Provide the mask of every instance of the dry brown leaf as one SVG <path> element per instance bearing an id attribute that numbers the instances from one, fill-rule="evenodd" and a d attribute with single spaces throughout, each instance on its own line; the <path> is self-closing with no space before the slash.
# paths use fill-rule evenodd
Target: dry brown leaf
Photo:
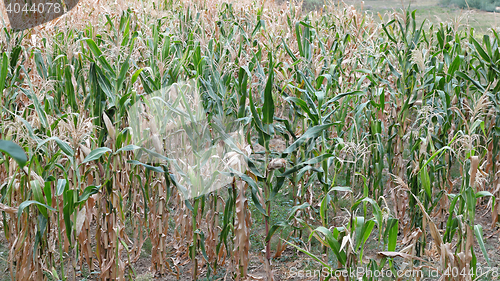
<path id="1" fill-rule="evenodd" d="M 282 168 L 286 166 L 286 159 L 278 158 L 280 159 L 274 159 L 269 163 L 268 168 L 270 170 L 278 169 Z"/>
<path id="2" fill-rule="evenodd" d="M 17 214 L 18 210 L 18 208 L 14 207 L 10 207 L 4 204 L 0 203 L 0 211 L 3 211 L 10 214 L 15 215 Z"/>
<path id="3" fill-rule="evenodd" d="M 86 219 L 86 206 L 82 206 L 84 207 L 78 212 L 76 220 L 76 235 L 79 236 L 82 229 L 84 223 Z"/>
<path id="4" fill-rule="evenodd" d="M 244 194 L 247 186 L 247 184 L 242 181 L 236 181 L 235 183 L 237 187 L 239 192 L 236 201 L 235 231 L 235 241 L 234 256 L 239 269 L 237 273 L 240 278 L 246 279 L 248 272 L 248 268 L 250 245 L 250 226 L 251 222 L 250 217 L 248 213 L 248 204 L 247 199 Z"/>
<path id="5" fill-rule="evenodd" d="M 471 156 L 470 176 L 470 183 L 469 181 L 470 186 L 474 186 L 474 185 L 476 181 L 476 176 L 479 165 L 479 157 L 477 156 Z"/>

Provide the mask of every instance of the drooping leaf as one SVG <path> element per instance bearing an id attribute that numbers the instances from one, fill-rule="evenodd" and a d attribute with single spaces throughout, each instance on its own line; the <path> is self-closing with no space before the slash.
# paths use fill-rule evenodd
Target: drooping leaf
<path id="1" fill-rule="evenodd" d="M 487 250 L 486 250 L 483 238 L 483 230 L 481 225 L 475 225 L 474 228 L 474 233 L 475 235 L 482 252 L 489 266 L 491 266 L 491 264 L 490 260 L 488 256 Z"/>
<path id="2" fill-rule="evenodd" d="M 22 214 L 24 210 L 24 209 L 33 204 L 41 206 L 47 209 L 52 211 L 56 211 L 57 210 L 43 203 L 33 200 L 28 200 L 21 203 L 18 208 L 18 220 L 20 220 Z"/>
<path id="3" fill-rule="evenodd" d="M 25 166 L 27 162 L 27 157 L 24 150 L 18 145 L 12 141 L 0 140 L 0 151 L 8 155 L 14 159 L 18 164 L 21 168 Z"/>
<path id="4" fill-rule="evenodd" d="M 66 179 L 59 179 L 57 183 L 56 192 L 57 190 L 57 196 L 59 196 L 63 194 L 67 187 L 68 186 L 67 183 Z"/>
<path id="5" fill-rule="evenodd" d="M 162 173 L 165 171 L 159 167 L 157 167 L 142 163 L 136 160 L 130 160 L 126 162 L 135 165 L 140 165 L 146 168 L 146 169 L 160 173 Z"/>
<path id="6" fill-rule="evenodd" d="M 314 138 L 318 136 L 325 130 L 335 124 L 333 123 L 329 123 L 331 124 L 320 125 L 310 128 L 299 138 L 291 145 L 283 151 L 283 153 L 288 154 L 292 152 L 296 149 L 304 142 L 310 138 Z"/>
<path id="7" fill-rule="evenodd" d="M 88 162 L 97 160 L 103 155 L 107 152 L 111 152 L 112 150 L 109 148 L 105 147 L 101 147 L 91 151 L 81 164 L 84 164 Z"/>
<path id="8" fill-rule="evenodd" d="M 78 204 L 86 202 L 88 198 L 94 194 L 98 193 L 101 187 L 102 186 L 88 186 L 84 191 L 78 198 Z"/>
<path id="9" fill-rule="evenodd" d="M 74 156 L 74 152 L 72 148 L 69 145 L 69 144 L 61 140 L 57 137 L 50 137 L 38 143 L 38 145 L 36 149 L 37 150 L 43 145 L 48 142 L 52 140 L 54 140 L 61 150 L 67 155 L 71 157 Z"/>

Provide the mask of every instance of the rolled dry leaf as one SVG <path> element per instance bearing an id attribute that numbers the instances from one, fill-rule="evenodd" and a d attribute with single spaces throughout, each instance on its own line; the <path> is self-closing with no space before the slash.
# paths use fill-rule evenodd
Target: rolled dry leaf
<path id="1" fill-rule="evenodd" d="M 39 182 L 40 186 L 44 186 L 45 180 L 34 171 L 32 169 L 30 172 L 26 166 L 22 168 L 27 175 L 29 171 L 30 173 L 30 176 Z"/>
<path id="2" fill-rule="evenodd" d="M 274 159 L 269 163 L 268 168 L 270 170 L 278 169 L 282 168 L 286 166 L 286 160 L 281 158 L 277 159 Z"/>
<path id="3" fill-rule="evenodd" d="M 412 241 L 418 240 L 422 234 L 422 230 L 420 228 L 416 228 L 410 235 L 406 235 L 403 239 L 402 243 L 405 244 L 407 244 Z"/>
<path id="4" fill-rule="evenodd" d="M 115 129 L 110 119 L 109 118 L 106 114 L 107 113 L 103 113 L 103 119 L 109 135 L 110 139 L 115 140 Z"/>
<path id="5" fill-rule="evenodd" d="M 153 134 L 152 138 L 153 144 L 154 147 L 157 153 L 161 154 L 163 151 L 163 147 L 162 142 L 158 134 Z"/>
<path id="6" fill-rule="evenodd" d="M 470 263 L 472 259 L 472 254 L 470 251 L 471 247 L 473 244 L 474 239 L 474 235 L 471 227 L 467 227 L 467 235 L 465 252 L 465 256 L 466 260 L 465 259 L 466 264 L 470 264 Z"/>
<path id="7" fill-rule="evenodd" d="M 257 276 L 249 274 L 248 273 L 248 278 L 249 276 L 250 280 L 264 280 L 264 277 Z"/>
<path id="8" fill-rule="evenodd" d="M 477 172 L 479 164 L 479 157 L 477 156 L 471 156 L 471 160 L 470 175 L 470 186 L 473 186 L 475 182 Z"/>
<path id="9" fill-rule="evenodd" d="M 85 146 L 81 144 L 79 146 L 85 157 L 86 157 L 90 154 L 91 150 L 91 149 L 86 146 Z"/>
<path id="10" fill-rule="evenodd" d="M 244 195 L 246 187 L 246 183 L 242 181 L 235 181 L 239 191 L 235 204 L 236 205 L 235 228 L 235 238 L 234 236 L 235 243 L 235 247 L 234 252 L 237 264 L 239 268 L 238 273 L 239 276 L 244 279 L 247 277 L 248 271 L 247 273 L 248 268 L 250 245 L 250 228 L 249 230 L 250 217 L 248 213 L 248 206 L 247 199 Z"/>
<path id="11" fill-rule="evenodd" d="M 486 173 L 490 173 L 489 172 L 492 167 L 494 162 L 493 155 L 493 142 L 489 142 L 491 143 L 488 146 L 487 157 L 486 164 L 486 168 L 484 169 Z"/>
<path id="12" fill-rule="evenodd" d="M 286 243 L 282 243 L 282 239 L 278 240 L 278 245 L 276 247 L 276 252 L 273 258 L 275 259 L 281 256 L 282 254 L 286 249 L 288 244 Z"/>
<path id="13" fill-rule="evenodd" d="M 453 268 L 451 267 L 455 267 L 455 258 L 454 253 L 451 248 L 451 243 L 447 243 L 442 245 L 444 246 L 441 248 L 440 265 L 443 270 L 448 267 Z"/>
<path id="14" fill-rule="evenodd" d="M 18 211 L 18 208 L 14 207 L 11 207 L 4 204 L 0 203 L 0 210 L 10 214 L 16 215 Z"/>
<path id="15" fill-rule="evenodd" d="M 82 206 L 84 207 L 78 212 L 76 220 L 76 232 L 77 236 L 79 236 L 86 218 L 86 206 Z"/>

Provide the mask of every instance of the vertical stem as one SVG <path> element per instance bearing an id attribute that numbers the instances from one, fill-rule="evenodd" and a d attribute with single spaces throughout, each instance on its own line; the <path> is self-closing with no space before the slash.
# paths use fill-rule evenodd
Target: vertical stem
<path id="1" fill-rule="evenodd" d="M 56 196 L 57 203 L 58 209 L 57 214 L 57 218 L 58 234 L 59 250 L 60 258 L 61 270 L 61 274 L 63 281 L 67 279 L 66 278 L 64 272 L 64 268 L 63 249 L 61 231 L 60 219 L 59 202 L 59 196 Z"/>
<path id="2" fill-rule="evenodd" d="M 77 163 L 76 162 L 76 157 L 73 157 L 73 175 L 75 183 L 73 187 L 74 189 L 73 196 L 73 198 L 75 205 L 78 200 L 79 192 L 80 182 Z M 73 275 L 73 280 L 77 280 L 76 277 L 76 262 L 78 253 L 78 249 L 79 248 L 75 247 L 74 255 L 72 259 Z M 78 207 L 73 210 L 73 218 L 76 223 L 77 214 L 78 212 Z M 75 222 L 73 225 L 72 233 L 76 233 L 76 224 Z M 76 245 L 78 244 L 77 239 L 75 239 Z M 70 243 L 71 245 L 71 240 Z"/>
<path id="3" fill-rule="evenodd" d="M 269 152 L 266 148 L 265 159 L 265 167 L 266 171 L 265 174 L 264 189 L 264 195 L 266 202 L 265 202 L 267 214 L 267 217 L 265 217 L 265 221 L 266 237 L 268 236 L 269 232 L 269 221 L 271 210 L 271 203 L 269 198 L 270 194 L 269 186 L 267 181 L 269 180 L 268 164 L 269 162 Z M 271 257 L 270 248 L 270 238 L 266 243 L 266 259 L 269 261 Z"/>
<path id="4" fill-rule="evenodd" d="M 192 222 L 193 234 L 193 239 L 191 253 L 191 257 L 193 261 L 193 280 L 197 280 L 197 266 L 196 253 L 198 236 L 196 233 L 196 219 L 198 210 L 199 198 L 196 198 L 194 203 L 193 210 Z"/>

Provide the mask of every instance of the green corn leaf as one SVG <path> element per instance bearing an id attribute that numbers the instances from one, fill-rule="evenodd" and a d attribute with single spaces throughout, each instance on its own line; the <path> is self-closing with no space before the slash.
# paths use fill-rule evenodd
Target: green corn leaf
<path id="1" fill-rule="evenodd" d="M 240 173 L 239 175 L 241 179 L 248 183 L 251 188 L 252 200 L 255 206 L 260 213 L 266 217 L 268 217 L 267 213 L 266 212 L 260 202 L 257 196 L 258 190 L 259 190 L 254 180 L 248 176 Z"/>
<path id="2" fill-rule="evenodd" d="M 81 164 L 84 164 L 88 162 L 97 160 L 103 155 L 107 152 L 111 152 L 112 150 L 109 148 L 105 147 L 101 147 L 91 151 Z"/>
<path id="3" fill-rule="evenodd" d="M 329 123 L 331 124 L 319 125 L 318 125 L 308 129 L 304 134 L 291 145 L 283 151 L 283 153 L 288 154 L 292 152 L 296 149 L 304 142 L 310 138 L 314 138 L 317 137 L 324 131 L 333 125 L 335 124 L 333 123 Z"/>
<path id="4" fill-rule="evenodd" d="M 246 103 L 247 95 L 248 97 L 247 91 L 248 75 L 246 70 L 242 67 L 241 66 L 238 75 L 238 81 L 240 97 L 239 104 L 238 114 L 238 118 L 240 118 L 244 117 L 245 113 Z"/>
<path id="5" fill-rule="evenodd" d="M 457 71 L 455 72 L 457 76 L 465 80 L 467 80 L 469 81 L 480 90 L 483 92 L 485 92 L 485 88 L 480 84 L 480 82 L 473 79 L 468 75 L 460 71 Z"/>
<path id="6" fill-rule="evenodd" d="M 208 262 L 209 260 L 208 256 L 206 252 L 205 241 L 206 240 L 205 237 L 204 232 L 199 229 L 198 229 L 193 233 L 199 235 L 199 240 L 201 245 L 200 246 L 204 259 Z"/>
<path id="7" fill-rule="evenodd" d="M 391 219 L 393 223 L 391 225 L 388 220 L 387 225 L 387 226 L 391 226 L 389 232 L 388 251 L 395 251 L 397 242 L 397 236 L 399 228 L 398 224 L 398 220 L 394 219 Z"/>
<path id="8" fill-rule="evenodd" d="M 136 160 L 130 160 L 126 162 L 134 165 L 140 165 L 144 167 L 149 170 L 154 171 L 159 173 L 163 173 L 165 171 L 159 167 L 153 166 L 146 164 L 140 162 Z"/>
<path id="9" fill-rule="evenodd" d="M 129 62 L 130 60 L 130 54 L 122 65 L 120 71 L 119 76 L 117 77 L 115 89 L 116 89 L 116 92 L 118 92 L 122 90 L 123 84 L 124 82 L 130 66 Z"/>
<path id="10" fill-rule="evenodd" d="M 322 258 L 320 258 L 316 256 L 310 252 L 298 246 L 287 241 L 283 239 L 282 239 L 284 242 L 302 252 L 315 260 L 324 266 L 324 267 L 329 269 L 330 270 L 331 270 L 331 266 L 330 266 L 323 261 Z"/>
<path id="11" fill-rule="evenodd" d="M 297 45 L 298 43 L 299 54 L 303 57 L 305 57 L 304 54 L 301 38 L 301 31 L 300 22 L 297 22 L 295 25 L 296 39 Z"/>
<path id="12" fill-rule="evenodd" d="M 359 200 L 355 202 L 351 208 L 351 210 L 353 210 L 354 211 L 360 203 L 367 202 L 371 204 L 373 208 L 373 214 L 376 220 L 377 224 L 379 228 L 380 234 L 382 230 L 383 220 L 383 214 L 381 209 L 377 202 L 371 198 L 366 197 L 366 198 L 359 199 Z"/>
<path id="13" fill-rule="evenodd" d="M 45 181 L 43 192 L 44 190 L 45 197 L 47 200 L 47 204 L 50 206 L 52 206 L 52 195 L 51 182 L 55 180 L 56 179 L 51 176 L 52 179 L 49 179 Z"/>
<path id="14" fill-rule="evenodd" d="M 31 188 L 33 192 L 34 199 L 38 202 L 43 203 L 41 204 L 46 204 L 45 198 L 44 198 L 43 194 L 42 189 L 38 180 L 34 180 L 30 182 Z M 40 205 L 37 205 L 38 208 L 41 214 L 46 218 L 48 218 L 48 216 L 47 209 L 44 207 Z"/>
<path id="15" fill-rule="evenodd" d="M 474 45 L 475 48 L 478 53 L 481 57 L 482 58 L 487 62 L 491 62 L 491 59 L 482 47 L 477 41 L 474 37 L 470 37 L 470 39 Z"/>
<path id="16" fill-rule="evenodd" d="M 71 236 L 72 228 L 73 224 L 71 220 L 71 216 L 74 212 L 75 208 L 74 203 L 74 194 L 75 190 L 69 190 L 69 189 L 64 192 L 63 197 L 63 218 L 65 223 L 66 229 L 66 234 L 70 242 L 71 240 Z"/>
<path id="17" fill-rule="evenodd" d="M 265 239 L 265 243 L 266 242 L 270 241 L 275 232 L 281 227 L 286 227 L 288 224 L 285 222 L 279 222 L 275 224 L 274 224 L 269 231 Z"/>
<path id="18" fill-rule="evenodd" d="M 341 247 L 340 243 L 334 237 L 334 236 L 330 230 L 324 227 L 320 226 L 313 231 L 310 236 L 311 238 L 316 232 L 320 232 L 325 235 L 327 245 L 334 253 L 337 257 L 337 259 L 342 263 L 340 264 L 345 264 L 347 258 L 345 250 L 340 251 Z M 318 239 L 320 237 L 314 236 Z"/>
<path id="19" fill-rule="evenodd" d="M 330 195 L 327 193 L 325 197 L 323 199 L 320 206 L 320 215 L 323 226 L 326 226 L 327 222 L 327 218 L 326 215 L 328 207 L 330 203 L 331 199 Z"/>
<path id="20" fill-rule="evenodd" d="M 462 60 L 461 56 L 456 56 L 456 57 L 453 61 L 448 70 L 448 74 L 452 76 L 454 75 L 455 71 L 457 71 L 459 68 L 462 62 Z"/>
<path id="21" fill-rule="evenodd" d="M 349 91 L 351 92 L 347 92 L 339 94 L 333 98 L 331 99 L 326 102 L 327 105 L 331 103 L 339 100 L 344 97 L 354 95 L 352 96 L 357 96 L 365 94 L 365 92 L 361 91 Z"/>
<path id="22" fill-rule="evenodd" d="M 261 120 L 253 102 L 253 98 L 251 93 L 249 93 L 249 97 L 250 107 L 252 114 L 253 119 L 256 125 L 256 128 L 260 131 L 265 132 Z"/>
<path id="23" fill-rule="evenodd" d="M 289 56 L 291 57 L 294 63 L 295 63 L 299 60 L 297 58 L 290 49 L 283 38 L 282 39 L 282 44 L 284 47 Z"/>
<path id="24" fill-rule="evenodd" d="M 468 208 L 469 220 L 474 224 L 476 207 L 477 200 L 476 198 L 472 187 L 467 187 L 465 190 L 465 195 L 467 210 Z"/>
<path id="25" fill-rule="evenodd" d="M 282 174 L 280 175 L 283 176 L 289 176 L 296 172 L 304 167 L 304 165 L 298 164 L 293 167 L 287 170 Z"/>
<path id="26" fill-rule="evenodd" d="M 299 164 L 311 165 L 319 163 L 324 161 L 332 157 L 334 157 L 334 155 L 329 153 L 326 153 L 321 155 L 310 159 Z"/>
<path id="27" fill-rule="evenodd" d="M 310 207 L 310 204 L 306 202 L 307 203 L 300 204 L 302 205 L 295 206 L 291 209 L 290 213 L 287 219 L 289 222 L 295 215 L 296 211 Z"/>
<path id="28" fill-rule="evenodd" d="M 311 113 L 311 112 L 305 101 L 299 98 L 295 97 L 288 97 L 284 100 L 289 101 L 291 101 L 300 107 L 309 117 L 312 120 L 313 124 L 318 124 L 319 118 L 317 114 L 315 114 Z"/>
<path id="29" fill-rule="evenodd" d="M 132 75 L 130 81 L 130 85 L 132 85 L 136 82 L 139 77 L 139 76 L 143 70 L 143 68 L 136 70 Z"/>
<path id="30" fill-rule="evenodd" d="M 20 223 L 20 219 L 24 209 L 33 204 L 44 207 L 45 208 L 52 211 L 56 211 L 57 210 L 43 203 L 33 200 L 29 200 L 22 202 L 18 207 L 18 220 Z"/>
<path id="31" fill-rule="evenodd" d="M 429 174 L 427 170 L 427 167 L 425 166 L 420 170 L 421 182 L 424 189 L 427 194 L 429 199 L 432 198 L 431 185 Z"/>
<path id="32" fill-rule="evenodd" d="M 485 34 L 483 37 L 483 42 L 486 48 L 487 53 L 490 58 L 494 56 L 493 55 L 491 43 L 489 35 Z"/>
<path id="33" fill-rule="evenodd" d="M 109 107 L 116 105 L 116 101 L 117 97 L 116 93 L 113 90 L 113 88 L 109 79 L 102 71 L 99 67 L 96 66 L 95 68 L 97 72 L 97 79 L 102 90 L 108 98 L 109 100 Z"/>
<path id="34" fill-rule="evenodd" d="M 52 140 L 54 140 L 61 150 L 67 155 L 71 157 L 74 156 L 74 152 L 72 148 L 65 142 L 61 140 L 57 137 L 50 137 L 38 143 L 38 145 L 36 149 L 37 150 L 46 143 Z"/>
<path id="35" fill-rule="evenodd" d="M 431 156 L 424 164 L 420 169 L 422 169 L 428 165 L 435 157 L 442 155 L 445 151 L 446 150 L 450 150 L 451 152 L 455 152 L 454 151 L 451 147 L 447 146 L 444 146 L 432 154 Z"/>
<path id="36" fill-rule="evenodd" d="M 131 151 L 136 150 L 141 148 L 141 147 L 134 145 L 128 145 L 119 149 L 113 153 L 115 155 L 119 153 L 119 152 L 126 151 Z"/>
<path id="37" fill-rule="evenodd" d="M 475 194 L 476 200 L 477 198 L 486 197 L 491 197 L 495 198 L 495 196 L 491 193 L 487 191 L 480 191 Z"/>
<path id="38" fill-rule="evenodd" d="M 78 200 L 77 204 L 80 204 L 86 202 L 88 198 L 94 194 L 98 193 L 101 187 L 102 186 L 88 186 L 84 191 L 78 198 Z"/>
<path id="39" fill-rule="evenodd" d="M 264 209 L 258 198 L 257 193 L 258 195 L 259 189 L 257 183 L 250 177 L 247 175 L 233 169 L 231 169 L 231 172 L 221 172 L 221 174 L 231 177 L 237 176 L 239 177 L 249 185 L 251 189 L 251 195 L 252 201 L 257 209 L 264 217 L 268 217 L 267 213 Z"/>
<path id="40" fill-rule="evenodd" d="M 490 260 L 488 256 L 487 250 L 486 250 L 483 238 L 483 230 L 481 225 L 475 225 L 474 228 L 474 232 L 479 245 L 484 256 L 487 262 L 490 267 L 492 266 Z"/>
<path id="41" fill-rule="evenodd" d="M 365 218 L 363 217 L 356 217 L 355 220 L 355 226 L 356 224 L 355 231 L 355 242 L 354 240 L 355 245 L 355 249 L 358 249 L 361 244 L 362 240 L 362 238 L 364 235 L 364 231 L 366 227 Z"/>
<path id="42" fill-rule="evenodd" d="M 72 79 L 73 74 L 72 74 L 70 65 L 69 65 L 65 67 L 64 74 L 65 79 L 64 81 L 66 98 L 67 98 L 69 105 L 74 109 L 72 110 L 77 110 L 78 108 L 77 99 Z"/>
<path id="43" fill-rule="evenodd" d="M 27 157 L 24 150 L 18 145 L 12 141 L 0 140 L 0 151 L 8 155 L 14 159 L 18 164 L 21 168 L 25 166 L 27 162 Z"/>
<path id="44" fill-rule="evenodd" d="M 47 69 L 43 60 L 42 53 L 41 54 L 40 50 L 35 50 L 34 55 L 34 60 L 36 64 L 38 74 L 44 79 L 46 79 L 48 75 L 47 74 Z"/>
<path id="45" fill-rule="evenodd" d="M 272 56 L 272 54 L 270 51 L 269 56 L 269 74 L 268 78 L 264 92 L 264 102 L 262 110 L 263 115 L 262 122 L 265 124 L 270 124 L 273 122 L 274 110 L 275 110 L 273 97 L 272 96 L 272 92 L 274 77 L 274 68 Z"/>
<path id="46" fill-rule="evenodd" d="M 11 52 L 10 67 L 13 69 L 15 69 L 17 64 L 18 64 L 18 59 L 21 58 L 22 60 L 22 56 L 20 56 L 21 53 L 24 48 L 19 45 L 13 48 Z"/>
<path id="47" fill-rule="evenodd" d="M 362 239 L 361 243 L 364 244 L 365 244 L 367 240 L 371 234 L 373 229 L 375 225 L 375 221 L 371 220 L 368 220 L 363 227 L 362 234 Z"/>
<path id="48" fill-rule="evenodd" d="M 44 128 L 48 128 L 49 127 L 49 123 L 48 123 L 46 114 L 42 107 L 41 103 L 40 102 L 35 94 L 32 94 L 28 95 L 33 102 L 34 106 L 39 118 L 41 124 Z"/>
<path id="49" fill-rule="evenodd" d="M 330 188 L 328 192 L 336 191 L 345 192 L 351 192 L 352 194 L 352 189 L 350 187 L 344 186 L 335 186 L 331 188 Z"/>
<path id="50" fill-rule="evenodd" d="M 105 69 L 107 71 L 114 77 L 116 77 L 115 71 L 113 69 L 106 59 L 102 52 L 96 44 L 92 39 L 87 39 L 86 41 L 90 49 L 94 55 L 101 64 Z"/>
<path id="51" fill-rule="evenodd" d="M 56 188 L 57 196 L 59 196 L 63 194 L 66 189 L 67 191 L 68 184 L 66 179 L 58 179 L 57 186 Z"/>
<path id="52" fill-rule="evenodd" d="M 5 83 L 8 71 L 8 59 L 7 54 L 8 53 L 4 52 L 2 58 L 2 62 L 0 68 L 0 96 L 1 98 L 3 96 L 3 92 L 5 88 Z"/>

